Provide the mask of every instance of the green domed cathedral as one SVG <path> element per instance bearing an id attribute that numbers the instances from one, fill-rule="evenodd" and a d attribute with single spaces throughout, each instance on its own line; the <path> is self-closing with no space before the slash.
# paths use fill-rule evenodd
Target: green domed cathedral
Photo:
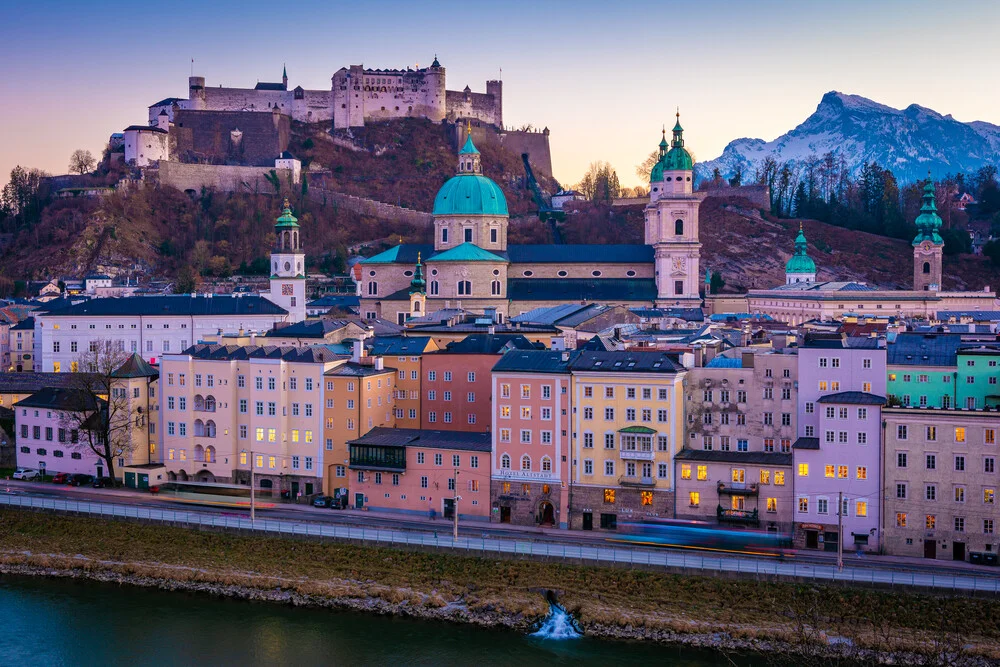
<path id="1" fill-rule="evenodd" d="M 538 307 L 585 302 L 638 307 L 660 305 L 700 306 L 697 280 L 686 283 L 682 294 L 658 288 L 658 272 L 653 244 L 508 245 L 509 212 L 505 195 L 499 185 L 482 173 L 482 156 L 473 139 L 471 128 L 466 126 L 455 173 L 438 191 L 433 206 L 434 244 L 400 244 L 361 262 L 358 269 L 362 316 L 367 319 L 382 318 L 401 323 L 411 318 L 448 308 L 476 312 L 495 311 L 497 321 Z M 656 192 L 661 206 L 684 205 L 695 222 L 684 231 L 680 244 L 686 254 L 697 253 L 697 206 L 702 198 L 690 194 L 694 162 L 684 146 L 679 119 L 669 151 L 663 141 L 656 177 L 685 184 L 687 193 Z M 697 270 L 697 259 L 683 270 Z"/>

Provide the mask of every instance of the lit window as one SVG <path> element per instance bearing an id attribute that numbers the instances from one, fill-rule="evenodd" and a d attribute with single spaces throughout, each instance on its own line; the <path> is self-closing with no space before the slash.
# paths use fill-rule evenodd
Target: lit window
<path id="1" fill-rule="evenodd" d="M 804 477 L 808 476 L 809 472 L 809 465 L 806 463 L 800 463 L 798 466 L 798 475 Z"/>
<path id="2" fill-rule="evenodd" d="M 641 504 L 644 506 L 651 506 L 653 503 L 653 491 L 641 491 Z"/>
<path id="3" fill-rule="evenodd" d="M 963 427 L 955 427 L 955 442 L 966 442 L 966 429 Z"/>
<path id="4" fill-rule="evenodd" d="M 689 492 L 689 503 L 691 507 L 698 507 L 700 503 L 700 492 Z"/>
<path id="5" fill-rule="evenodd" d="M 703 481 L 707 480 L 707 466 L 703 465 L 699 465 L 697 468 L 697 478 L 699 481 Z"/>
<path id="6" fill-rule="evenodd" d="M 687 480 L 691 480 L 691 466 L 688 464 L 682 464 L 681 469 L 681 478 Z"/>
<path id="7" fill-rule="evenodd" d="M 606 488 L 603 495 L 604 499 L 604 503 L 609 504 L 613 504 L 615 501 L 615 489 L 610 488 Z"/>

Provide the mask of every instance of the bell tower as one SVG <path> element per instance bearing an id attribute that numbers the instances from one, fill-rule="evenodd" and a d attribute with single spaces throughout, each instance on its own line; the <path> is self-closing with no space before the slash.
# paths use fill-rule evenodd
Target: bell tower
<path id="1" fill-rule="evenodd" d="M 305 272 L 305 256 L 302 250 L 299 224 L 292 214 L 289 201 L 286 197 L 282 214 L 277 220 L 275 226 L 276 239 L 274 248 L 271 254 L 270 301 L 286 309 L 289 313 L 289 321 L 293 323 L 302 321 L 306 319 Z"/>
<path id="2" fill-rule="evenodd" d="M 650 180 L 650 202 L 645 209 L 645 243 L 654 247 L 655 277 L 657 288 L 656 306 L 678 306 L 697 307 L 702 303 L 699 292 L 700 274 L 699 210 L 704 194 L 693 192 L 693 159 L 684 146 L 683 129 L 680 124 L 678 111 L 669 150 L 664 135 L 659 145 L 660 158 L 652 170 Z"/>
<path id="3" fill-rule="evenodd" d="M 917 235 L 912 243 L 914 255 L 914 291 L 941 291 L 942 261 L 944 241 L 938 232 L 943 223 L 936 211 L 936 201 L 933 181 L 928 172 L 928 181 L 923 190 L 921 211 L 915 221 L 918 231 Z"/>

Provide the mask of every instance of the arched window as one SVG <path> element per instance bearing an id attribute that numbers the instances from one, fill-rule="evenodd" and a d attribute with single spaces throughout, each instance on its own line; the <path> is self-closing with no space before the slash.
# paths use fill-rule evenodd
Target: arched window
<path id="1" fill-rule="evenodd" d="M 430 295 L 438 295 L 439 291 L 439 285 L 438 281 L 431 281 L 430 286 Z"/>
<path id="2" fill-rule="evenodd" d="M 548 456 L 544 456 L 541 461 L 541 470 L 544 472 L 551 472 L 552 468 L 552 464 L 551 460 Z"/>
<path id="3" fill-rule="evenodd" d="M 521 471 L 531 471 L 531 460 L 528 455 L 524 455 L 521 459 Z"/>
<path id="4" fill-rule="evenodd" d="M 205 435 L 205 425 L 203 421 L 199 419 L 196 419 L 193 424 L 194 435 L 197 437 L 201 437 Z"/>
<path id="5" fill-rule="evenodd" d="M 471 295 L 472 290 L 471 287 L 471 281 L 464 280 L 458 282 L 457 287 L 457 291 L 458 295 Z"/>
<path id="6" fill-rule="evenodd" d="M 375 281 L 369 281 L 368 286 L 368 295 L 372 296 L 376 296 L 378 292 L 378 283 Z"/>
<path id="7" fill-rule="evenodd" d="M 680 236 L 684 234 L 684 221 L 681 219 L 677 219 L 675 222 L 675 235 Z"/>
<path id="8" fill-rule="evenodd" d="M 205 398 L 205 405 L 204 409 L 208 412 L 216 412 L 216 399 L 210 395 Z"/>
<path id="9" fill-rule="evenodd" d="M 194 449 L 194 461 L 204 461 L 204 448 L 200 445 L 196 445 Z"/>
<path id="10" fill-rule="evenodd" d="M 205 461 L 212 463 L 216 462 L 216 451 L 214 446 L 210 446 L 205 449 Z"/>
<path id="11" fill-rule="evenodd" d="M 501 469 L 510 469 L 511 465 L 511 460 L 509 455 L 503 454 L 500 460 L 500 465 Z"/>
<path id="12" fill-rule="evenodd" d="M 494 280 L 491 284 L 491 295 L 501 295 L 501 284 L 499 280 Z"/>
<path id="13" fill-rule="evenodd" d="M 196 411 L 201 411 L 205 409 L 205 401 L 203 396 L 197 393 L 194 398 L 193 405 L 193 409 Z"/>
<path id="14" fill-rule="evenodd" d="M 415 301 L 414 304 L 414 312 L 417 313 L 421 312 L 421 305 L 420 301 Z"/>
<path id="15" fill-rule="evenodd" d="M 922 270 L 924 274 L 929 274 L 931 270 L 930 263 L 928 262 L 924 262 L 923 265 Z"/>
<path id="16" fill-rule="evenodd" d="M 216 425 L 214 421 L 210 420 L 205 423 L 204 432 L 204 436 L 207 437 L 212 438 L 216 437 Z"/>

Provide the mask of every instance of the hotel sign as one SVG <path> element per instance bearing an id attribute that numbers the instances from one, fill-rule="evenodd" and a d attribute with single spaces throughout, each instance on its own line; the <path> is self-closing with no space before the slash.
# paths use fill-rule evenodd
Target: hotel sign
<path id="1" fill-rule="evenodd" d="M 517 470 L 500 470 L 496 476 L 501 479 L 513 479 L 536 480 L 552 480 L 556 477 L 550 472 L 521 471 Z"/>

